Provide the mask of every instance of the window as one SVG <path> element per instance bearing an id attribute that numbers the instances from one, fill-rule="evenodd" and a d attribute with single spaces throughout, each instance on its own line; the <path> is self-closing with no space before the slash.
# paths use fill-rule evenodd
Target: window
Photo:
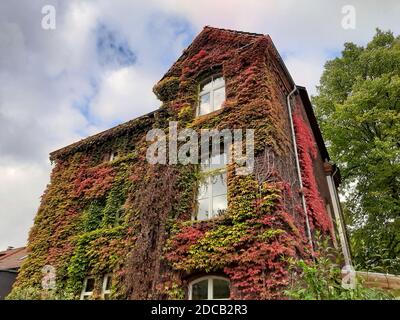
<path id="1" fill-rule="evenodd" d="M 189 288 L 189 300 L 226 300 L 230 298 L 230 286 L 229 282 L 226 278 L 214 276 L 204 277 L 196 280 L 190 283 Z"/>
<path id="2" fill-rule="evenodd" d="M 88 300 L 92 297 L 94 289 L 95 283 L 95 279 L 92 277 L 87 277 L 86 279 L 85 277 L 81 296 L 81 300 Z"/>
<path id="3" fill-rule="evenodd" d="M 211 157 L 206 163 L 201 166 L 201 170 L 205 177 L 199 186 L 198 197 L 198 207 L 196 219 L 199 220 L 206 220 L 221 215 L 227 208 L 227 189 L 226 160 L 226 155 L 224 152 L 223 154 Z"/>
<path id="4" fill-rule="evenodd" d="M 102 292 L 102 298 L 105 300 L 109 300 L 111 292 L 112 275 L 110 274 L 106 274 L 103 279 Z"/>
<path id="5" fill-rule="evenodd" d="M 221 108 L 223 103 L 225 100 L 225 82 L 222 76 L 212 76 L 200 86 L 199 105 L 197 114 L 198 116 L 207 114 L 211 112 L 215 111 Z"/>
<path id="6" fill-rule="evenodd" d="M 116 160 L 118 157 L 118 152 L 114 151 L 110 153 L 109 161 L 111 162 L 112 161 Z"/>
<path id="7" fill-rule="evenodd" d="M 112 151 L 104 153 L 103 158 L 103 162 L 110 162 L 114 161 L 119 157 L 119 153 L 116 151 Z"/>
<path id="8" fill-rule="evenodd" d="M 92 298 L 95 286 L 95 278 L 93 277 L 88 277 L 84 279 L 83 287 L 81 295 L 81 300 L 88 300 Z M 103 277 L 103 281 L 101 291 L 101 298 L 107 300 L 110 298 L 111 290 L 112 276 L 111 274 L 107 274 Z"/>

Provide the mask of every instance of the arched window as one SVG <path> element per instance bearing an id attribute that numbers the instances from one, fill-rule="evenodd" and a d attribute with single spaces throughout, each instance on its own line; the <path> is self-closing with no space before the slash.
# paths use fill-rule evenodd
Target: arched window
<path id="1" fill-rule="evenodd" d="M 203 82 L 200 86 L 199 100 L 199 104 L 197 114 L 199 116 L 207 114 L 217 110 L 221 108 L 223 103 L 225 100 L 225 82 L 223 77 L 219 75 L 220 76 L 212 76 Z"/>
<path id="2" fill-rule="evenodd" d="M 215 276 L 206 276 L 192 281 L 189 285 L 189 300 L 226 300 L 230 298 L 230 285 L 229 280 L 223 277 Z"/>

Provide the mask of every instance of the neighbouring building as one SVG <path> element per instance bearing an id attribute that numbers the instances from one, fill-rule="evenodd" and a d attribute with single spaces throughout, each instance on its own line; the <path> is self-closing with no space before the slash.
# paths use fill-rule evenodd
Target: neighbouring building
<path id="1" fill-rule="evenodd" d="M 308 259 L 318 245 L 316 235 L 326 238 L 343 253 L 343 263 L 350 264 L 350 255 L 336 190 L 340 180 L 339 171 L 330 162 L 306 89 L 295 85 L 270 37 L 266 35 L 205 27 L 156 85 L 153 90 L 162 103 L 155 111 L 51 153 L 50 158 L 54 165 L 50 183 L 44 194 L 29 237 L 29 257 L 23 265 L 11 297 L 16 296 L 25 290 L 37 291 L 36 298 L 42 296 L 42 268 L 47 265 L 54 267 L 55 294 L 65 298 L 88 299 L 267 299 L 284 298 L 283 290 L 295 279 L 288 268 L 287 257 Z M 202 164 L 150 164 L 146 157 L 151 142 L 145 138 L 152 128 L 167 133 L 170 121 L 177 121 L 180 128 L 203 129 L 254 129 L 254 168 L 251 174 L 243 175 L 237 173 L 235 163 L 213 166 L 215 158 L 225 159 L 226 152 L 222 151 Z"/>
<path id="2" fill-rule="evenodd" d="M 18 272 L 23 260 L 27 257 L 27 251 L 25 247 L 16 248 L 10 247 L 4 251 L 0 251 L 0 300 L 4 300 L 7 295 L 11 292 L 12 286 L 17 276 Z"/>

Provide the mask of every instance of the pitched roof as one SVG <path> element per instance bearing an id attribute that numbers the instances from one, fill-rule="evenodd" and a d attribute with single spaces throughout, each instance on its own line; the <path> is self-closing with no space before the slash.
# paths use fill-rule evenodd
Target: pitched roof
<path id="1" fill-rule="evenodd" d="M 21 248 L 17 248 L 9 249 L 4 251 L 0 251 L 0 270 L 15 270 L 19 268 L 21 266 L 22 262 L 27 255 L 27 251 L 26 247 L 19 247 Z"/>
<path id="2" fill-rule="evenodd" d="M 218 28 L 207 25 L 202 29 L 206 29 L 217 30 L 230 32 L 238 34 L 243 34 L 253 36 L 265 36 L 264 34 L 249 32 L 237 30 L 230 29 L 224 28 Z"/>
<path id="3" fill-rule="evenodd" d="M 183 51 L 181 55 L 178 58 L 170 67 L 160 80 L 161 82 L 165 77 L 169 76 L 173 69 L 174 69 L 175 65 L 179 65 L 180 62 L 186 58 L 191 50 L 203 35 L 210 32 L 220 32 L 229 33 L 237 35 L 245 35 L 248 39 L 248 44 L 250 44 L 254 39 L 262 37 L 269 38 L 269 36 L 264 34 L 241 31 L 229 29 L 212 27 L 207 25 L 203 29 L 193 40 Z"/>
<path id="4" fill-rule="evenodd" d="M 138 126 L 141 120 L 154 117 L 154 113 L 159 109 L 156 109 L 148 114 L 121 124 L 115 127 L 111 128 L 99 133 L 85 138 L 81 140 L 61 148 L 50 153 L 50 160 L 52 161 L 56 160 L 60 157 L 73 153 L 80 150 L 84 146 L 100 144 L 105 140 L 111 136 L 121 134 L 134 128 Z M 205 26 L 202 30 L 191 43 L 182 53 L 180 57 L 176 60 L 170 68 L 163 76 L 163 78 L 168 74 L 173 67 L 183 59 L 185 58 L 190 49 L 194 44 L 199 37 L 205 32 L 214 31 L 212 30 L 248 36 L 251 39 L 262 37 L 270 38 L 268 35 L 228 29 L 211 27 L 212 26 Z M 274 48 L 279 59 L 280 59 L 279 53 L 277 51 L 274 46 Z M 283 70 L 287 71 L 286 66 Z M 291 78 L 289 73 L 288 76 Z M 281 60 L 279 62 L 283 63 Z"/>
<path id="5" fill-rule="evenodd" d="M 329 162 L 330 158 L 327 149 L 324 142 L 323 137 L 318 124 L 316 117 L 314 113 L 313 107 L 308 94 L 306 88 L 302 86 L 297 86 L 298 92 L 299 90 L 300 97 L 302 101 L 312 130 L 319 150 L 320 150 L 321 156 L 323 160 L 328 160 Z"/>
<path id="6" fill-rule="evenodd" d="M 111 136 L 115 137 L 140 126 L 142 121 L 148 119 L 148 120 L 153 118 L 155 113 L 158 110 L 154 110 L 154 111 L 129 121 L 125 122 L 114 127 L 101 132 L 91 136 L 87 137 L 69 145 L 61 148 L 50 153 L 50 161 L 56 160 L 60 156 L 64 154 L 69 154 L 80 150 L 81 147 L 85 145 L 93 145 L 100 144 L 106 140 Z"/>
<path id="7" fill-rule="evenodd" d="M 203 34 L 212 31 L 232 33 L 239 35 L 244 35 L 249 38 L 250 42 L 248 43 L 253 43 L 252 39 L 263 37 L 270 43 L 273 54 L 281 67 L 291 86 L 296 86 L 297 87 L 299 92 L 311 124 L 322 158 L 329 160 L 329 156 L 322 137 L 321 132 L 315 117 L 311 103 L 305 88 L 296 85 L 283 60 L 269 35 L 234 30 L 221 28 L 217 28 L 209 26 L 205 26 L 201 32 L 196 37 L 187 48 L 183 51 L 181 55 L 164 75 L 162 79 L 168 75 L 176 64 L 177 64 L 187 56 L 190 49 Z M 64 155 L 70 154 L 80 150 L 84 146 L 100 144 L 112 136 L 114 137 L 124 133 L 140 126 L 140 122 L 145 119 L 153 119 L 159 108 L 149 113 L 140 117 L 121 124 L 117 126 L 81 140 L 72 144 L 50 153 L 50 158 L 52 161 Z"/>

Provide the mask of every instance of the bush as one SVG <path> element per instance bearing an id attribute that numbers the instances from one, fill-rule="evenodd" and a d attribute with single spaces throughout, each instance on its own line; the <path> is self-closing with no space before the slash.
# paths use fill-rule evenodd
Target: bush
<path id="1" fill-rule="evenodd" d="M 342 286 L 342 279 L 341 270 L 338 264 L 334 262 L 339 255 L 333 248 L 329 247 L 328 242 L 324 240 L 317 253 L 315 259 L 310 261 L 302 260 L 289 259 L 290 269 L 292 273 L 294 280 L 290 289 L 286 290 L 285 294 L 292 299 L 309 300 L 379 300 L 394 299 L 394 296 L 390 293 L 364 287 L 360 279 L 357 278 L 353 289 L 348 289 Z"/>
<path id="2" fill-rule="evenodd" d="M 67 294 L 63 292 L 59 292 L 52 290 L 43 290 L 39 288 L 35 287 L 28 287 L 20 288 L 18 287 L 13 290 L 11 294 L 6 297 L 7 300 L 68 300 L 73 299 L 73 296 Z"/>

